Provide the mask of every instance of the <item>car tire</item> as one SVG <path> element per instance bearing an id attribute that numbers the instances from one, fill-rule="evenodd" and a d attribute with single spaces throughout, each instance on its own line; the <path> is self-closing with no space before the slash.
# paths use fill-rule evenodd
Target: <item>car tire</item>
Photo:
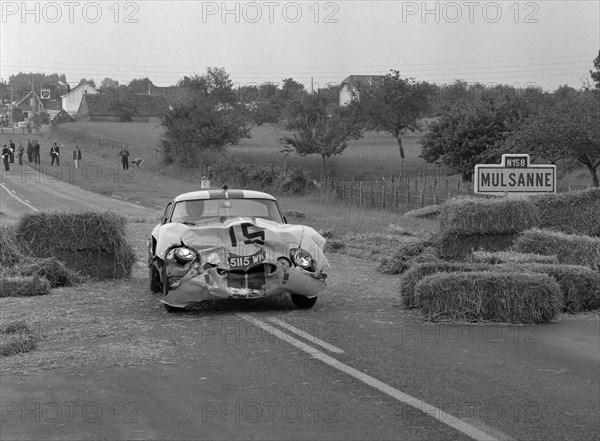
<path id="1" fill-rule="evenodd" d="M 290 293 L 292 301 L 297 308 L 302 309 L 308 309 L 312 308 L 315 304 L 318 298 L 317 296 L 310 298 L 301 295 L 291 294 Z"/>
<path id="2" fill-rule="evenodd" d="M 151 292 L 156 293 L 157 293 L 161 292 L 162 288 L 159 271 L 157 269 L 155 265 L 151 264 L 149 267 L 149 285 Z"/>

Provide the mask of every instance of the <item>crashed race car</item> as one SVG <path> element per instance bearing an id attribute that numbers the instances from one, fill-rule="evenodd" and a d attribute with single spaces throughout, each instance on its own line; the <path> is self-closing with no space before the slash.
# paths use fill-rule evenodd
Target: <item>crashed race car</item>
<path id="1" fill-rule="evenodd" d="M 266 193 L 246 190 L 230 190 L 225 186 L 221 189 L 200 190 L 179 195 L 167 205 L 160 224 L 154 228 L 148 241 L 149 282 L 151 291 L 165 295 L 161 300 L 168 312 L 178 312 L 190 305 L 207 300 L 224 299 L 251 299 L 269 297 L 289 293 L 295 306 L 305 309 L 313 307 L 319 294 L 326 288 L 325 280 L 327 275 L 322 271 L 330 266 L 323 253 L 325 239 L 309 226 L 287 224 L 274 197 Z"/>

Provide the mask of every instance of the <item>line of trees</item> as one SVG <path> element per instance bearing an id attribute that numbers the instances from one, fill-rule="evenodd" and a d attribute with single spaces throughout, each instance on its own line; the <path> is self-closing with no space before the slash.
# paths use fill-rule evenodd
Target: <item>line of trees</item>
<path id="1" fill-rule="evenodd" d="M 162 119 L 165 131 L 161 140 L 166 163 L 179 163 L 190 168 L 209 163 L 222 155 L 227 146 L 236 144 L 242 139 L 250 136 L 250 127 L 268 122 L 278 124 L 287 134 L 279 139 L 283 152 L 305 155 L 320 155 L 327 170 L 327 159 L 343 153 L 350 140 L 362 137 L 366 131 L 386 132 L 398 144 L 400 158 L 405 157 L 401 138 L 409 131 L 424 131 L 421 157 L 430 162 L 444 163 L 469 180 L 476 163 L 498 163 L 502 154 L 509 152 L 529 153 L 533 156 L 555 162 L 561 160 L 587 167 L 595 185 L 599 186 L 597 170 L 600 165 L 600 51 L 590 75 L 594 83 L 579 91 L 564 85 L 551 94 L 536 87 L 520 89 L 504 85 L 487 88 L 479 84 L 471 85 L 458 81 L 445 90 L 456 97 L 436 108 L 435 101 L 439 88 L 412 78 L 403 78 L 399 71 L 392 71 L 381 79 L 370 84 L 358 84 L 349 106 L 340 106 L 332 102 L 320 91 L 310 93 L 291 78 L 284 80 L 282 89 L 274 85 L 251 86 L 256 94 L 269 93 L 272 99 L 241 103 L 227 72 L 221 68 L 208 68 L 206 74 L 183 77 L 178 86 L 187 91 L 189 100 L 171 109 Z M 438 115 L 428 127 L 423 127 L 422 120 L 434 110 Z"/>

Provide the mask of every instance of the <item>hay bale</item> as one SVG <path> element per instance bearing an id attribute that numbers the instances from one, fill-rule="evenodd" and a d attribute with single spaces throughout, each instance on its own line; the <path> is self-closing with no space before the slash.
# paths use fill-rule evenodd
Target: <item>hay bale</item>
<path id="1" fill-rule="evenodd" d="M 558 263 L 558 258 L 554 255 L 549 256 L 530 253 L 521 253 L 513 251 L 501 251 L 497 252 L 479 251 L 474 251 L 471 256 L 471 260 L 476 263 L 498 264 L 507 263 L 515 263 L 524 264 L 529 263 L 550 264 L 554 264 Z"/>
<path id="2" fill-rule="evenodd" d="M 470 272 L 491 270 L 492 266 L 488 264 L 481 264 L 462 262 L 451 262 L 439 261 L 437 262 L 432 262 L 418 263 L 411 266 L 402 276 L 400 280 L 400 291 L 404 307 L 408 309 L 418 308 L 421 306 L 418 302 L 416 295 L 416 285 L 425 277 L 440 272 Z"/>
<path id="3" fill-rule="evenodd" d="M 594 271 L 587 267 L 578 265 L 540 264 L 529 263 L 531 264 L 518 265 L 517 269 L 522 269 L 546 274 L 552 277 L 556 280 L 560 287 L 563 298 L 563 311 L 570 313 L 600 309 L 600 273 Z"/>
<path id="4" fill-rule="evenodd" d="M 36 345 L 36 339 L 29 327 L 22 321 L 16 321 L 4 325 L 0 330 L 0 356 L 8 356 L 28 352 L 34 349 Z"/>
<path id="5" fill-rule="evenodd" d="M 593 237 L 582 235 L 569 235 L 564 233 L 546 230 L 532 229 L 523 232 L 519 235 L 515 243 L 514 249 L 519 252 L 546 255 L 556 255 L 560 264 L 580 265 L 586 266 L 596 271 L 600 271 L 600 238 Z"/>
<path id="6" fill-rule="evenodd" d="M 506 251 L 510 249 L 514 244 L 518 235 L 516 234 L 487 234 L 489 235 L 478 234 L 467 236 L 458 236 L 450 234 L 440 234 L 436 239 L 439 252 L 440 258 L 447 260 L 464 260 L 470 257 L 474 251 L 480 251 L 480 250 L 492 252 Z"/>
<path id="7" fill-rule="evenodd" d="M 31 332 L 27 324 L 23 321 L 14 321 L 3 325 L 0 328 L 0 334 L 11 334 L 27 332 Z"/>
<path id="8" fill-rule="evenodd" d="M 0 225 L 0 266 L 6 268 L 14 265 L 22 261 L 25 257 L 21 251 L 15 239 L 15 234 L 14 230 L 4 225 Z"/>
<path id="9" fill-rule="evenodd" d="M 503 199 L 486 199 L 471 197 L 460 197 L 452 199 L 444 204 L 440 213 L 440 229 L 443 236 L 502 235 L 514 234 L 539 225 L 539 215 L 532 203 L 527 200 Z"/>
<path id="10" fill-rule="evenodd" d="M 79 283 L 83 282 L 83 277 L 67 267 L 60 261 L 53 257 L 48 258 L 34 258 L 28 259 L 21 265 L 17 269 L 20 276 L 36 276 L 46 278 L 50 283 L 52 288 L 67 286 L 73 286 Z"/>
<path id="11" fill-rule="evenodd" d="M 563 232 L 569 234 L 576 234 L 600 237 L 600 188 L 593 188 L 588 190 L 553 194 L 537 195 L 530 198 L 533 205 L 537 208 L 540 218 L 540 228 L 545 229 Z"/>
<path id="12" fill-rule="evenodd" d="M 20 297 L 46 295 L 50 293 L 51 289 L 50 282 L 44 278 L 34 276 L 32 277 L 0 277 L 0 297 Z"/>
<path id="13" fill-rule="evenodd" d="M 404 244 L 398 248 L 396 252 L 390 256 L 384 257 L 377 268 L 377 271 L 384 274 L 400 274 L 405 272 L 416 260 L 421 261 L 433 261 L 438 260 L 437 251 L 431 244 L 430 240 L 421 240 Z"/>
<path id="14" fill-rule="evenodd" d="M 538 273 L 513 273 L 494 271 L 483 271 L 479 272 L 460 272 L 438 273 L 426 277 L 416 285 L 416 295 L 426 317 L 431 321 L 448 320 L 475 322 L 486 321 L 516 323 L 542 323 L 547 322 L 556 316 L 562 308 L 562 297 L 558 283 L 552 277 Z"/>
<path id="15" fill-rule="evenodd" d="M 441 213 L 442 207 L 441 205 L 432 205 L 409 211 L 403 214 L 406 216 L 419 218 L 432 219 L 437 219 Z"/>
<path id="16" fill-rule="evenodd" d="M 113 212 L 54 213 L 42 212 L 23 216 L 18 224 L 16 238 L 33 255 L 41 258 L 54 257 L 62 261 L 71 269 L 96 279 L 123 278 L 130 277 L 135 258 L 135 254 L 131 245 L 127 242 L 125 232 L 126 218 Z"/>

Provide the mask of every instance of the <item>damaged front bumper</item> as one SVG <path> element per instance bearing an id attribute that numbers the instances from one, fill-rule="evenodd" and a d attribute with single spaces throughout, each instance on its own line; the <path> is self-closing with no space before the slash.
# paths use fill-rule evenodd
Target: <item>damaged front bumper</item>
<path id="1" fill-rule="evenodd" d="M 310 298 L 318 296 L 326 287 L 325 280 L 327 274 L 309 272 L 297 267 L 288 268 L 278 263 L 267 263 L 263 262 L 241 270 L 236 270 L 212 266 L 201 268 L 193 267 L 181 278 L 170 285 L 170 291 L 160 302 L 173 307 L 182 308 L 188 305 L 206 300 L 223 299 L 248 299 L 269 297 L 287 293 L 305 296 Z"/>

